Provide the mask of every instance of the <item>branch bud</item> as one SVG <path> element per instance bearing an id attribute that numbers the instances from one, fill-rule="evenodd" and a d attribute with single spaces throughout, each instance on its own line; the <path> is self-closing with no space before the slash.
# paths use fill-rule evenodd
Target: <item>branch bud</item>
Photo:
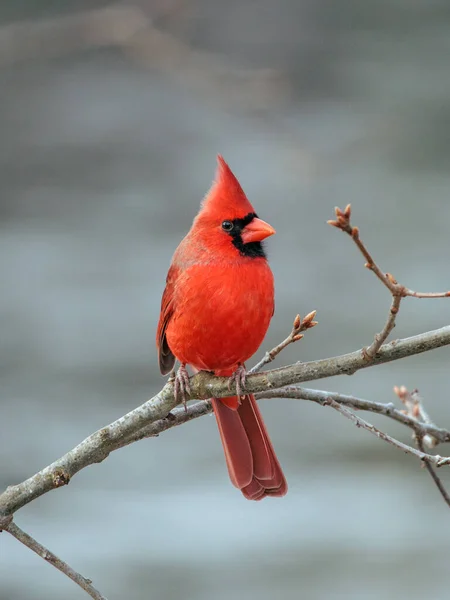
<path id="1" fill-rule="evenodd" d="M 401 401 L 401 402 L 405 404 L 408 398 L 409 394 L 408 389 L 404 386 L 394 386 L 393 390 L 394 392 L 398 397 Z"/>
<path id="2" fill-rule="evenodd" d="M 340 226 L 337 220 L 328 220 L 327 223 L 328 224 L 334 227 L 339 228 L 340 228 Z"/>
<path id="3" fill-rule="evenodd" d="M 317 312 L 318 311 L 314 310 L 309 313 L 303 318 L 303 326 L 310 327 L 311 327 L 311 323 L 315 317 Z"/>

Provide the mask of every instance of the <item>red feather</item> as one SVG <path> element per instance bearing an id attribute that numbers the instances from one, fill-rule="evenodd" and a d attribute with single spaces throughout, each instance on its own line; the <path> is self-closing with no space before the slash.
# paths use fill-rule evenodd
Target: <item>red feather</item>
<path id="1" fill-rule="evenodd" d="M 162 300 L 157 335 L 160 368 L 164 374 L 170 371 L 176 358 L 184 365 L 189 364 L 196 370 L 207 370 L 223 376 L 229 376 L 258 350 L 267 331 L 274 308 L 274 294 L 273 277 L 260 242 L 274 232 L 270 226 L 259 219 L 237 180 L 220 155 L 217 177 L 187 235 L 182 241 L 174 254 Z M 231 480 L 248 499 L 259 500 L 266 496 L 283 496 L 287 491 L 287 484 L 269 438 L 257 404 L 252 395 L 245 395 L 240 404 L 236 396 L 212 400 Z"/>
<path id="2" fill-rule="evenodd" d="M 166 287 L 164 291 L 161 303 L 161 312 L 157 332 L 157 346 L 159 350 L 159 364 L 161 372 L 164 375 L 170 372 L 174 366 L 175 358 L 167 343 L 166 333 L 167 327 L 173 314 L 174 305 L 173 301 L 174 295 L 174 288 L 177 278 L 178 270 L 174 265 L 170 267 L 166 280 Z"/>

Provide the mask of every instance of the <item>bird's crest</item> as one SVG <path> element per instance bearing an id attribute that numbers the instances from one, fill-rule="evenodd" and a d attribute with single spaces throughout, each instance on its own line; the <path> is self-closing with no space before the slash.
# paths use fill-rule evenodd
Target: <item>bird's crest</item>
<path id="1" fill-rule="evenodd" d="M 245 194 L 239 182 L 221 155 L 217 156 L 218 165 L 214 182 L 203 202 L 201 211 L 203 214 L 207 213 L 216 215 L 220 215 L 228 219 L 243 218 L 250 213 L 255 213 L 254 209 Z"/>

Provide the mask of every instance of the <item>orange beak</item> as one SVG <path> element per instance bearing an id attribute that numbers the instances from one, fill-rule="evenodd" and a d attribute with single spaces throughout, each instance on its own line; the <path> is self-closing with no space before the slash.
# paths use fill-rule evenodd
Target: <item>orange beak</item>
<path id="1" fill-rule="evenodd" d="M 266 222 L 260 219 L 255 217 L 249 224 L 245 226 L 242 232 L 241 236 L 244 244 L 254 242 L 259 242 L 272 235 L 276 233 L 273 227 Z"/>

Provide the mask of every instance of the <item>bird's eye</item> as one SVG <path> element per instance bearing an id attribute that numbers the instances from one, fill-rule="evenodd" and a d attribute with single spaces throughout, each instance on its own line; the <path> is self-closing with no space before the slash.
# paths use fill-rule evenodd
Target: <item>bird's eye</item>
<path id="1" fill-rule="evenodd" d="M 227 232 L 229 232 L 233 230 L 234 226 L 234 224 L 230 221 L 223 221 L 222 224 L 222 229 Z"/>

